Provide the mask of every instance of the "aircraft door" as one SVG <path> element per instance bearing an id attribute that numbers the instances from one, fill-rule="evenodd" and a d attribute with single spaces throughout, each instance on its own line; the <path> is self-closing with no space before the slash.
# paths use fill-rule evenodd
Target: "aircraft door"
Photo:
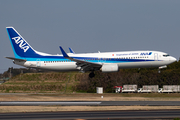
<path id="1" fill-rule="evenodd" d="M 154 53 L 154 60 L 157 61 L 158 61 L 158 53 Z"/>
<path id="2" fill-rule="evenodd" d="M 41 66 L 41 62 L 40 59 L 37 59 L 36 62 L 36 66 L 39 67 Z"/>

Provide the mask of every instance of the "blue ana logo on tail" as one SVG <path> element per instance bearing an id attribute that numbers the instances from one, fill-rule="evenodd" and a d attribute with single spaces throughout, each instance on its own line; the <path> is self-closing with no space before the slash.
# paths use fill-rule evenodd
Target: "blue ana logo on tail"
<path id="1" fill-rule="evenodd" d="M 153 53 L 151 52 L 147 53 L 149 52 L 145 53 L 141 53 L 140 55 L 151 55 Z"/>
<path id="2" fill-rule="evenodd" d="M 21 35 L 12 27 L 6 27 L 9 37 L 13 50 L 15 57 L 18 58 L 22 59 L 27 58 L 40 57 L 40 55 L 35 52 L 37 51 L 33 50 L 33 49 Z"/>
<path id="3" fill-rule="evenodd" d="M 21 39 L 22 38 L 18 36 L 18 37 L 11 38 L 16 42 L 14 43 L 19 44 L 19 47 L 24 50 L 25 53 L 29 48 L 30 47 L 26 44 L 27 43 L 23 41 L 25 40 Z"/>

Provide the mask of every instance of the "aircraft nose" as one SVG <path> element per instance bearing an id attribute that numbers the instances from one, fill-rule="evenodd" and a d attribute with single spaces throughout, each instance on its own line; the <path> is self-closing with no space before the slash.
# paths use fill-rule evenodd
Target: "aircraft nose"
<path id="1" fill-rule="evenodd" d="M 172 57 L 169 59 L 173 62 L 177 61 L 178 60 L 174 57 Z"/>

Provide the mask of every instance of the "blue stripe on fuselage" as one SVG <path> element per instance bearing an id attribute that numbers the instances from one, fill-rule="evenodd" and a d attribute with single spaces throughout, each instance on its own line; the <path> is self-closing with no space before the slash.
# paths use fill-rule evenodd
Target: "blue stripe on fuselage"
<path id="1" fill-rule="evenodd" d="M 86 61 L 94 63 L 118 63 L 133 62 L 138 62 L 149 61 L 153 61 L 155 60 L 140 59 L 121 59 L 107 58 L 109 59 L 105 58 L 107 59 L 102 58 L 98 58 L 86 57 L 73 57 L 73 58 Z M 38 57 L 30 58 L 26 58 L 27 61 L 38 61 L 36 60 L 41 61 L 70 61 L 70 60 L 65 58 L 61 56 L 39 56 L 41 57 L 36 58 Z"/>

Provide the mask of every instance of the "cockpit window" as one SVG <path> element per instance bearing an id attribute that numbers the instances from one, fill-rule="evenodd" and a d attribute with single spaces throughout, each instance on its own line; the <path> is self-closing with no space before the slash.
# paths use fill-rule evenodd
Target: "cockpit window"
<path id="1" fill-rule="evenodd" d="M 165 54 L 167 55 L 163 55 L 163 57 L 167 57 L 171 55 Z"/>

